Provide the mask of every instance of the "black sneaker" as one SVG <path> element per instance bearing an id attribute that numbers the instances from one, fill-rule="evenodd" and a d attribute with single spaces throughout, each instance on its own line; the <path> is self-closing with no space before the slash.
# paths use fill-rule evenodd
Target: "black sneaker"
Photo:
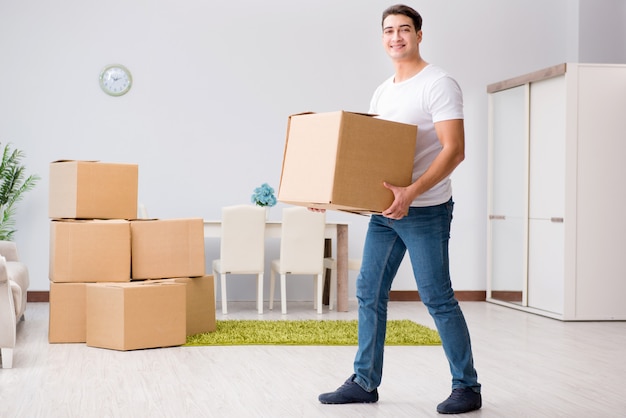
<path id="1" fill-rule="evenodd" d="M 444 401 L 437 406 L 437 412 L 443 414 L 458 414 L 480 409 L 482 405 L 482 401 L 481 394 L 474 391 L 470 388 L 457 388 L 452 390 L 451 395 Z"/>
<path id="2" fill-rule="evenodd" d="M 365 390 L 354 381 L 355 375 L 354 373 L 343 385 L 333 392 L 321 394 L 318 398 L 322 404 L 337 404 L 360 403 L 374 403 L 378 401 L 378 393 L 376 388 L 370 392 Z"/>

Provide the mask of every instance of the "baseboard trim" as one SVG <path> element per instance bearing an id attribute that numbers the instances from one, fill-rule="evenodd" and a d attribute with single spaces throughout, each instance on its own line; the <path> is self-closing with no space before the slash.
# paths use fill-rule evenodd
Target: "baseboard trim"
<path id="1" fill-rule="evenodd" d="M 28 291 L 27 294 L 27 302 L 49 302 L 49 291 Z"/>
<path id="2" fill-rule="evenodd" d="M 390 293 L 390 301 L 421 301 L 418 290 L 398 291 L 393 291 L 393 289 Z M 455 291 L 455 296 L 458 301 L 486 301 L 486 291 Z"/>
<path id="3" fill-rule="evenodd" d="M 486 301 L 486 291 L 455 291 L 455 296 L 458 301 Z M 414 290 L 406 291 L 392 291 L 390 293 L 390 301 L 421 301 L 418 291 Z M 28 291 L 27 296 L 27 302 L 49 302 L 49 291 Z"/>

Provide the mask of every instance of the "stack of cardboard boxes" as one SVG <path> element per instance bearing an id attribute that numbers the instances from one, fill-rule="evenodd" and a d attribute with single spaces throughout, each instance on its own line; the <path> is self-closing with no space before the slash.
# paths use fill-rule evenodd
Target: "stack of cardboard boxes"
<path id="1" fill-rule="evenodd" d="M 199 218 L 160 220 L 137 219 L 138 166 L 133 164 L 118 164 L 87 161 L 57 161 L 50 164 L 50 199 L 49 203 L 50 231 L 50 308 L 49 343 L 85 343 L 89 346 L 122 350 L 173 346 L 185 344 L 187 335 L 215 331 L 214 277 L 205 275 L 205 265 L 203 220 Z"/>

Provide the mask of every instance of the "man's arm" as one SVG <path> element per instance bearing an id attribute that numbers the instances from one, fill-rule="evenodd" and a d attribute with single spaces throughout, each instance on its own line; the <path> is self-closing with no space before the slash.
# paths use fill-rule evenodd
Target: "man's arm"
<path id="1" fill-rule="evenodd" d="M 453 171 L 465 158 L 464 149 L 464 121 L 461 119 L 454 119 L 435 123 L 435 128 L 439 141 L 442 145 L 442 149 L 426 171 L 413 183 L 406 187 L 400 187 L 386 183 L 383 185 L 394 193 L 394 201 L 391 206 L 381 213 L 386 217 L 394 219 L 400 219 L 408 214 L 409 206 L 416 197 L 429 190 L 445 178 L 450 175 Z"/>

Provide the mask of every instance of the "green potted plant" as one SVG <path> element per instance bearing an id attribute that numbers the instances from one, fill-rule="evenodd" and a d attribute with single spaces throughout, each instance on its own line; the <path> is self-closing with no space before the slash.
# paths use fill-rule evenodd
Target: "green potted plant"
<path id="1" fill-rule="evenodd" d="M 2 154 L 2 158 L 0 162 L 0 240 L 12 240 L 13 236 L 16 231 L 14 218 L 16 209 L 15 204 L 23 198 L 24 193 L 34 188 L 40 178 L 37 174 L 26 176 L 26 167 L 22 164 L 22 160 L 24 153 L 20 150 L 10 148 L 12 144 L 8 144 L 3 147 Z"/>

